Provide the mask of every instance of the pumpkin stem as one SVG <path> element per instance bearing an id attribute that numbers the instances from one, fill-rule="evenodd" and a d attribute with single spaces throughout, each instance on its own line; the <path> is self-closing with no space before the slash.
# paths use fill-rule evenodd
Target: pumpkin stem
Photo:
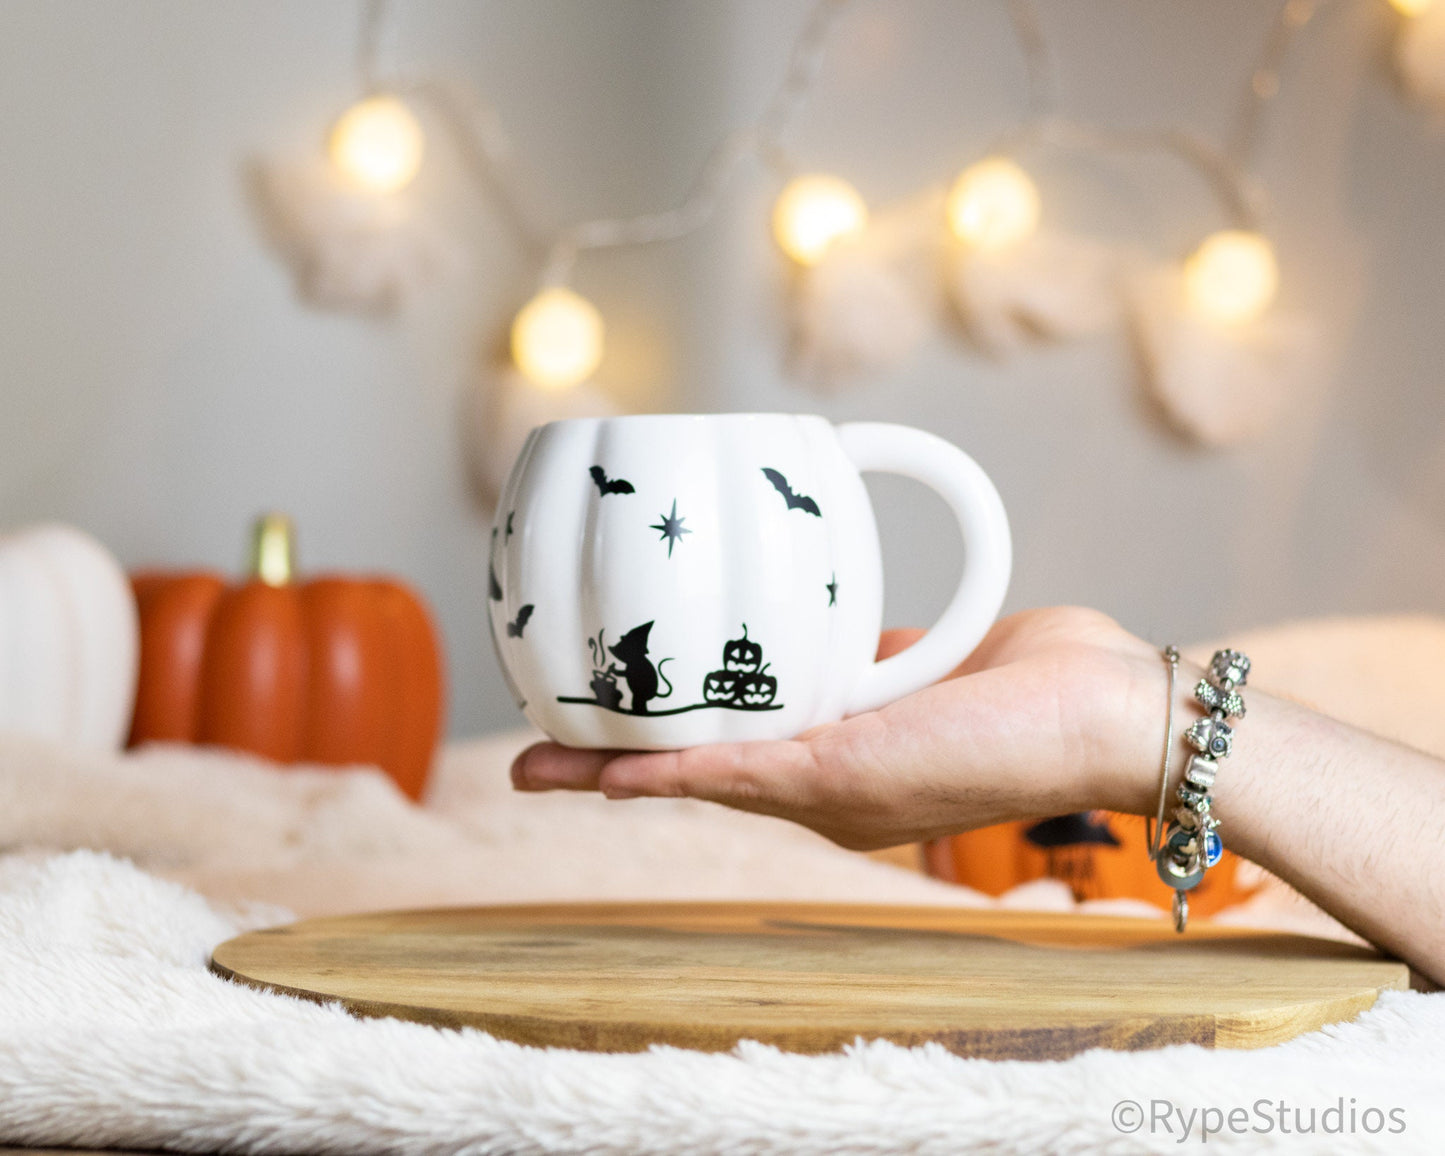
<path id="1" fill-rule="evenodd" d="M 270 512 L 259 516 L 254 525 L 250 568 L 252 576 L 269 586 L 280 587 L 289 584 L 294 577 L 295 557 L 294 526 L 290 518 L 282 513 Z"/>

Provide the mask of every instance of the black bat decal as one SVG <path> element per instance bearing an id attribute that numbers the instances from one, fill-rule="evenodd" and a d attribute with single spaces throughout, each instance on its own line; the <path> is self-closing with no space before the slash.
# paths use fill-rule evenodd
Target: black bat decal
<path id="1" fill-rule="evenodd" d="M 506 628 L 508 637 L 522 638 L 524 630 L 534 612 L 534 604 L 524 604 L 519 610 L 515 621 L 507 623 Z"/>
<path id="2" fill-rule="evenodd" d="M 821 512 L 815 500 L 808 496 L 795 493 L 784 476 L 777 470 L 764 467 L 762 471 L 770 482 L 786 500 L 788 509 L 800 509 L 815 516 L 821 517 Z"/>
<path id="3" fill-rule="evenodd" d="M 494 570 L 493 566 L 489 563 L 489 595 L 492 600 L 500 601 L 503 596 L 503 592 Z"/>
<path id="4" fill-rule="evenodd" d="M 593 465 L 589 471 L 592 479 L 597 486 L 600 495 L 604 496 L 614 493 L 634 493 L 635 489 L 629 481 L 620 478 L 608 479 L 601 465 Z"/>

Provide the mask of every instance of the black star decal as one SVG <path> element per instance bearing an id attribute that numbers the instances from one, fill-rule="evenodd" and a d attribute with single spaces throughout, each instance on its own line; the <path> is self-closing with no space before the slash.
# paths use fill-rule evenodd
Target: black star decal
<path id="1" fill-rule="evenodd" d="M 668 555 L 670 558 L 674 543 L 681 540 L 682 535 L 693 532 L 683 526 L 684 518 L 678 517 L 676 509 L 677 503 L 675 498 L 672 504 L 671 513 L 660 515 L 662 521 L 649 527 L 661 531 L 661 538 L 666 539 L 668 543 Z"/>
<path id="2" fill-rule="evenodd" d="M 836 579 L 836 574 L 834 573 L 830 582 L 825 587 L 829 593 L 829 607 L 836 606 L 836 596 L 839 585 Z"/>
<path id="3" fill-rule="evenodd" d="M 515 511 L 508 512 L 505 525 L 505 533 L 504 538 L 509 538 L 513 533 L 513 520 Z"/>

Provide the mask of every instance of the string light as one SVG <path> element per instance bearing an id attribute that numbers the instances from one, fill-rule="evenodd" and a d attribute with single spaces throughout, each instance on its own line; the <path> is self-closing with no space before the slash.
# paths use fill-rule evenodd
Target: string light
<path id="1" fill-rule="evenodd" d="M 845 179 L 827 174 L 808 174 L 793 179 L 784 187 L 774 207 L 772 221 L 775 239 L 786 254 L 803 266 L 815 265 L 833 244 L 843 238 L 860 232 L 866 225 L 868 217 L 867 206 L 857 191 Z"/>
<path id="2" fill-rule="evenodd" d="M 1224 324 L 1239 324 L 1259 318 L 1273 301 L 1278 291 L 1279 274 L 1273 247 L 1267 239 L 1255 231 L 1227 230 L 1211 234 L 1186 261 L 1184 271 L 1184 288 L 1187 305 L 1197 314 L 1209 320 Z"/>
<path id="3" fill-rule="evenodd" d="M 466 168 L 540 260 L 542 284 L 562 285 L 579 255 L 600 250 L 657 244 L 689 235 L 715 216 L 727 182 L 749 158 L 780 177 L 798 172 L 783 144 L 787 129 L 811 94 L 824 63 L 827 36 L 850 0 L 814 0 L 779 84 L 756 120 L 731 130 L 713 146 L 680 204 L 630 217 L 591 219 L 560 227 L 541 219 L 516 172 L 516 152 L 495 109 L 459 85 L 436 78 L 399 76 L 379 63 L 389 0 L 365 0 L 358 64 L 364 90 L 396 93 L 364 100 L 341 117 L 330 136 L 334 164 L 363 188 L 394 192 L 416 177 L 425 144 L 420 124 L 402 99 L 422 104 L 460 151 Z M 1185 263 L 1186 307 L 1217 322 L 1237 322 L 1260 316 L 1278 292 L 1278 269 L 1268 240 L 1253 230 L 1263 214 L 1260 199 L 1248 176 L 1265 107 L 1276 92 L 1285 50 L 1316 10 L 1317 0 L 1284 0 L 1245 93 L 1235 137 L 1223 146 L 1177 125 L 1123 130 L 1071 119 L 1059 112 L 1056 71 L 1032 0 L 1006 0 L 1029 80 L 1028 115 L 996 140 L 987 157 L 957 176 L 945 202 L 946 225 L 961 243 L 978 250 L 1008 250 L 1038 233 L 1041 209 L 1039 191 L 1028 173 L 1009 157 L 1035 145 L 1091 150 L 1169 152 L 1198 171 L 1238 230 L 1210 236 Z M 543 290 L 516 315 L 510 332 L 514 360 L 527 379 L 546 389 L 563 389 L 587 380 L 603 356 L 604 322 L 595 307 L 567 288 Z M 869 227 L 868 207 L 853 185 L 834 175 L 814 173 L 789 179 L 773 207 L 772 230 L 781 249 L 800 265 L 813 266 L 835 245 Z M 1390 0 L 1400 11 L 1418 15 L 1435 0 Z"/>
<path id="4" fill-rule="evenodd" d="M 1435 0 L 1389 0 L 1393 7 L 1405 17 L 1418 17 L 1434 6 Z"/>
<path id="5" fill-rule="evenodd" d="M 424 150 L 424 135 L 418 119 L 403 102 L 390 95 L 377 95 L 365 99 L 350 107 L 337 121 L 330 134 L 329 149 L 332 160 L 339 170 L 360 187 L 375 193 L 393 193 L 407 186 L 419 171 Z"/>
<path id="6" fill-rule="evenodd" d="M 967 245 L 985 251 L 997 251 L 1011 247 L 1030 237 L 1037 230 L 1040 214 L 1040 197 L 1035 183 L 1019 165 L 1005 157 L 990 157 L 973 164 L 962 172 L 953 185 L 946 202 L 946 213 L 950 228 L 957 239 Z"/>
<path id="7" fill-rule="evenodd" d="M 604 344 L 604 323 L 598 310 L 587 300 L 566 287 L 557 286 L 543 290 L 530 300 L 516 315 L 511 328 L 511 349 L 514 363 L 527 379 L 545 390 L 562 390 L 576 386 L 591 376 L 601 361 Z"/>

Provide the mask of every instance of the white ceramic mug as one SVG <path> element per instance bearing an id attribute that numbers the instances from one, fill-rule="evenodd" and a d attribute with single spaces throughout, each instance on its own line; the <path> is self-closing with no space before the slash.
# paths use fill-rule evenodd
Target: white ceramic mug
<path id="1" fill-rule="evenodd" d="M 492 532 L 488 604 L 493 640 L 510 686 L 529 719 L 559 742 L 578 747 L 665 749 L 718 741 L 788 738 L 818 724 L 884 705 L 943 677 L 977 645 L 1001 608 L 1011 570 L 1011 543 L 1003 504 L 987 476 L 967 454 L 934 435 L 894 424 L 831 424 L 822 417 L 776 414 L 630 416 L 560 421 L 532 430 L 510 474 Z M 964 572 L 952 600 L 929 632 L 904 653 L 875 662 L 884 602 L 882 566 L 874 513 L 859 471 L 897 472 L 937 490 L 957 518 L 967 547 Z"/>

